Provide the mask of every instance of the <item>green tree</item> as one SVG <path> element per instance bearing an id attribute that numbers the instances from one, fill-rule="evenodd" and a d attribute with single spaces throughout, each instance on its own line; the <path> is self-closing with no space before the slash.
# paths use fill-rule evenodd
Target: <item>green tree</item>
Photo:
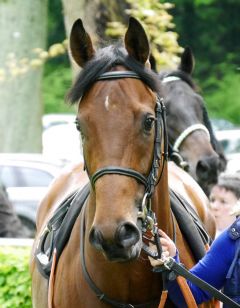
<path id="1" fill-rule="evenodd" d="M 239 70 L 240 62 L 240 25 L 239 20 L 240 2 L 237 0 L 224 0 L 220 1 L 216 0 L 168 0 L 176 5 L 171 12 L 173 15 L 179 37 L 179 44 L 184 47 L 188 45 L 192 47 L 196 60 L 196 65 L 195 76 L 202 89 L 207 101 L 208 109 L 212 115 L 219 117 L 225 117 L 240 125 L 239 107 L 240 101 L 236 94 L 238 91 Z M 224 105 L 220 105 L 219 101 L 226 101 Z"/>

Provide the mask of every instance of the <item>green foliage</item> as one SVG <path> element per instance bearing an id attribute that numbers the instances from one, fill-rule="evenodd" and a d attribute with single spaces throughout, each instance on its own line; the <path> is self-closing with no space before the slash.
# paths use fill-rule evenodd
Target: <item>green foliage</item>
<path id="1" fill-rule="evenodd" d="M 72 78 L 70 65 L 63 63 L 53 63 L 49 62 L 45 65 L 45 69 L 43 81 L 43 91 L 44 109 L 44 113 L 70 113 L 74 112 L 73 106 L 68 106 L 64 100 L 67 92 L 70 87 L 72 82 Z"/>
<path id="2" fill-rule="evenodd" d="M 177 33 L 172 30 L 175 26 L 172 20 L 172 17 L 167 11 L 174 6 L 169 3 L 161 3 L 157 0 L 147 0 L 149 1 L 142 0 L 138 1 L 132 0 L 126 0 L 130 5 L 130 9 L 126 9 L 126 14 L 134 17 L 138 19 L 146 30 L 150 41 L 151 47 L 151 51 L 159 67 L 167 66 L 168 67 L 175 67 L 179 61 L 179 57 L 177 56 L 182 50 L 178 44 L 177 39 L 178 37 Z M 125 30 L 125 26 L 119 22 L 110 22 L 106 31 L 106 34 L 112 37 L 117 37 L 122 36 Z"/>
<path id="3" fill-rule="evenodd" d="M 64 40 L 66 36 L 64 26 L 63 10 L 62 5 L 62 1 L 56 0 L 51 0 L 49 1 L 48 2 L 48 41 L 47 43 L 48 47 L 53 44 L 57 42 L 60 42 Z"/>
<path id="4" fill-rule="evenodd" d="M 31 308 L 31 280 L 30 278 L 29 267 L 30 247 L 4 247 L 6 246 L 0 248 L 0 308 Z"/>
<path id="5" fill-rule="evenodd" d="M 240 98 L 235 94 L 239 93 L 239 77 L 236 69 L 240 64 L 240 55 L 239 51 L 240 47 L 240 25 L 239 20 L 240 2 L 236 0 L 221 1 L 215 0 L 168 0 L 176 5 L 170 12 L 173 16 L 177 31 L 179 35 L 179 42 L 182 47 L 190 46 L 193 50 L 196 61 L 196 69 L 193 76 L 198 80 L 203 92 L 203 96 L 206 97 L 208 104 L 208 109 L 212 114 L 226 118 L 236 123 L 240 123 L 239 112 Z"/>
<path id="6" fill-rule="evenodd" d="M 214 117 L 220 118 L 224 118 L 229 120 L 236 124 L 240 125 L 239 108 L 240 104 L 239 100 L 240 94 L 240 72 L 232 66 L 228 66 L 225 64 L 221 64 L 222 68 L 225 72 L 224 76 L 219 80 L 214 75 L 207 79 L 205 86 L 205 98 L 207 102 L 209 113 Z"/>

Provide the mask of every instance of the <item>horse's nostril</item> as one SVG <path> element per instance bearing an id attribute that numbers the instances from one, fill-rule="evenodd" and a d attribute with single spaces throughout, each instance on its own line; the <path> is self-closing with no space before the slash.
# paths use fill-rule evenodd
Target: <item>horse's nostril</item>
<path id="1" fill-rule="evenodd" d="M 209 171 L 209 167 L 208 163 L 203 160 L 200 160 L 197 164 L 196 171 L 197 175 L 202 179 L 207 179 Z"/>
<path id="2" fill-rule="evenodd" d="M 140 233 L 138 229 L 134 224 L 130 223 L 125 223 L 120 226 L 117 229 L 115 237 L 118 244 L 119 245 L 125 248 L 127 248 L 135 244 L 139 241 L 140 237 Z"/>
<path id="3" fill-rule="evenodd" d="M 101 250 L 102 250 L 103 237 L 101 232 L 95 228 L 93 227 L 92 227 L 89 234 L 89 240 L 90 242 L 96 249 Z"/>

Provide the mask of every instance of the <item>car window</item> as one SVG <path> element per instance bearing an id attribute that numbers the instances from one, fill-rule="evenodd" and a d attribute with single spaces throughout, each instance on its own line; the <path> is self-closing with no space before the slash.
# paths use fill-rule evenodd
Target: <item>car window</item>
<path id="1" fill-rule="evenodd" d="M 1 180 L 5 187 L 44 187 L 49 185 L 53 178 L 51 174 L 44 171 L 32 168 L 27 167 L 9 166 L 2 166 L 0 170 Z"/>

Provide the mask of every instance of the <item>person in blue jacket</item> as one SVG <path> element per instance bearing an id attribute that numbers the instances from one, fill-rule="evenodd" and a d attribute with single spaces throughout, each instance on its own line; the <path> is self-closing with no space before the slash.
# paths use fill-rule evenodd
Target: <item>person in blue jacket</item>
<path id="1" fill-rule="evenodd" d="M 231 213 L 232 210 L 235 205 L 240 197 L 240 172 L 234 173 L 225 173 L 220 174 L 218 178 L 217 184 L 212 187 L 209 198 L 210 204 L 210 210 L 211 210 L 216 222 L 217 232 L 216 236 L 218 236 L 222 231 L 228 227 L 234 222 L 235 218 Z"/>
<path id="2" fill-rule="evenodd" d="M 240 215 L 240 202 L 239 198 L 232 212 L 232 214 L 237 217 L 233 224 L 222 232 L 214 241 L 206 254 L 194 267 L 190 269 L 191 273 L 197 276 L 214 287 L 220 290 L 234 301 L 240 304 Z M 176 262 L 180 263 L 178 252 L 174 243 L 162 230 L 159 230 L 161 237 L 160 239 L 164 257 L 168 257 L 170 256 L 174 258 Z M 169 296 L 176 306 L 182 308 L 187 306 L 183 296 L 176 280 L 167 282 Z M 201 289 L 189 281 L 187 281 L 188 284 L 197 304 L 205 302 L 211 299 L 212 296 L 207 292 Z M 155 260 L 149 257 L 152 266 L 159 266 L 162 262 L 159 260 Z M 240 190 L 240 180 L 239 182 L 239 192 Z"/>

